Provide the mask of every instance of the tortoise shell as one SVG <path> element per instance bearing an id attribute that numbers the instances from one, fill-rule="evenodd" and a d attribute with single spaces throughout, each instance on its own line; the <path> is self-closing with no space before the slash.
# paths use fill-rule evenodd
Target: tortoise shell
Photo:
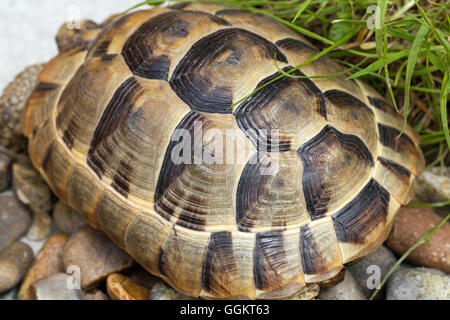
<path id="1" fill-rule="evenodd" d="M 305 38 L 269 17 L 211 5 L 192 3 L 138 11 L 112 17 L 97 28 L 88 30 L 80 36 L 78 45 L 62 52 L 47 64 L 23 114 L 23 130 L 29 141 L 30 157 L 58 197 L 123 248 L 151 273 L 160 277 L 185 295 L 207 297 L 281 298 L 291 295 L 309 283 L 325 281 L 337 275 L 345 264 L 372 252 L 386 239 L 397 209 L 408 201 L 408 191 L 414 178 L 424 169 L 424 159 L 419 147 L 419 138 L 409 126 L 400 137 L 403 119 L 383 97 L 359 80 L 345 80 L 346 75 L 325 78 L 315 76 L 338 73 L 344 69 L 325 56 L 293 72 L 293 76 L 275 80 L 280 74 L 312 57 L 318 51 Z M 239 161 L 215 161 L 221 153 L 237 157 Z M 174 153 L 189 161 L 174 162 Z M 249 93 L 262 86 L 261 90 L 248 97 Z"/>

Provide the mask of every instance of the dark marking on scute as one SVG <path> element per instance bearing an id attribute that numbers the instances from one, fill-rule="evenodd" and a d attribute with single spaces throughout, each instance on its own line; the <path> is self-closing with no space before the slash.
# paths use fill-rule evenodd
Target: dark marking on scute
<path id="1" fill-rule="evenodd" d="M 206 218 L 205 216 L 194 211 L 190 211 L 190 206 L 183 208 L 178 217 L 176 224 L 187 228 L 199 231 L 204 231 L 204 227 L 206 224 Z M 202 203 L 199 196 L 193 193 L 194 194 L 190 194 L 186 200 L 186 204 L 190 204 L 192 203 L 199 206 L 205 206 L 207 203 Z"/>
<path id="2" fill-rule="evenodd" d="M 373 111 L 364 103 L 357 98 L 350 94 L 346 92 L 339 90 L 333 89 L 335 90 L 329 90 L 324 93 L 326 99 L 338 107 L 341 106 L 353 106 L 356 108 L 363 109 L 373 115 Z M 356 114 L 352 114 L 352 116 L 356 121 L 358 117 Z"/>
<path id="3" fill-rule="evenodd" d="M 247 15 L 250 13 L 241 10 L 235 9 L 224 9 L 216 12 L 215 11 L 215 15 L 219 16 L 222 15 Z M 259 13 L 251 13 L 252 16 L 254 16 L 266 18 L 267 16 L 264 15 Z M 273 21 L 272 18 L 271 21 Z"/>
<path id="4" fill-rule="evenodd" d="M 100 57 L 106 54 L 107 51 L 111 42 L 111 39 L 106 39 L 102 41 L 96 46 L 94 53 L 93 51 L 92 56 L 93 57 Z"/>
<path id="5" fill-rule="evenodd" d="M 53 141 L 48 147 L 45 153 L 42 163 L 42 167 L 44 171 L 47 171 L 53 151 L 54 150 L 56 141 Z"/>
<path id="6" fill-rule="evenodd" d="M 263 49 L 266 58 L 272 60 L 275 54 L 278 61 L 287 63 L 287 60 L 283 53 L 273 44 L 264 38 L 246 30 L 235 28 L 230 28 L 217 31 L 203 38 L 194 44 L 192 47 L 177 65 L 170 80 L 170 85 L 179 97 L 195 111 L 215 113 L 231 113 L 230 107 L 233 103 L 233 87 L 226 82 L 213 82 L 208 74 L 202 73 L 203 68 L 207 67 L 213 64 L 216 58 L 233 48 L 233 42 L 243 38 L 249 45 L 253 45 Z M 239 60 L 235 59 L 230 59 L 228 64 L 223 66 L 223 68 L 239 68 Z M 247 48 L 243 45 L 242 48 L 235 46 L 234 51 Z M 237 52 L 231 53 L 236 57 L 240 57 Z"/>
<path id="7" fill-rule="evenodd" d="M 95 171 L 100 179 L 101 179 L 105 171 L 105 161 L 114 150 L 111 150 L 103 143 L 105 139 L 111 136 L 118 128 L 122 119 L 128 115 L 133 105 L 133 100 L 142 88 L 134 77 L 130 77 L 117 89 L 104 111 L 100 120 L 95 130 L 88 153 L 87 160 L 88 165 Z"/>
<path id="8" fill-rule="evenodd" d="M 357 196 L 341 210 L 332 216 L 337 238 L 340 242 L 353 243 L 360 244 L 364 243 L 366 236 L 375 228 L 380 225 L 385 223 L 389 205 L 390 197 L 390 193 L 372 178 L 369 182 Z"/>
<path id="9" fill-rule="evenodd" d="M 128 195 L 130 191 L 130 177 L 133 171 L 132 167 L 126 162 L 123 159 L 119 164 L 117 171 L 113 178 L 113 181 L 111 185 L 113 188 L 126 198 L 128 198 Z"/>
<path id="10" fill-rule="evenodd" d="M 161 247 L 158 254 L 158 263 L 157 261 L 158 270 L 160 273 L 160 275 L 167 275 L 165 271 L 165 267 L 167 264 L 167 259 L 164 253 L 164 251 L 162 247 Z"/>
<path id="11" fill-rule="evenodd" d="M 187 28 L 189 24 L 185 21 L 181 20 L 175 20 L 171 26 L 167 29 L 164 30 L 164 33 L 171 37 L 183 38 L 187 37 L 188 33 Z"/>
<path id="12" fill-rule="evenodd" d="M 315 107 L 317 112 L 326 119 L 326 106 L 324 97 L 321 91 L 311 80 L 304 78 L 293 78 L 285 77 L 267 85 L 266 84 L 282 74 L 278 72 L 260 81 L 256 87 L 266 86 L 241 103 L 234 112 L 238 126 L 248 137 L 259 151 L 278 152 L 285 152 L 291 149 L 291 141 L 287 139 L 279 139 L 275 140 L 271 135 L 271 129 L 279 130 L 281 136 L 283 131 L 283 127 L 278 128 L 274 128 L 272 121 L 260 118 L 260 111 L 266 105 L 277 99 L 281 101 L 280 97 L 285 89 L 292 85 L 300 84 L 306 88 L 317 99 Z M 302 108 L 309 108 L 310 106 L 305 106 L 298 104 L 294 101 L 290 100 L 279 106 L 284 107 L 283 110 L 292 114 L 293 118 L 302 114 Z M 291 73 L 297 76 L 306 76 L 299 69 Z M 286 72 L 291 69 L 291 65 L 282 69 Z"/>
<path id="13" fill-rule="evenodd" d="M 106 63 L 109 63 L 115 59 L 118 55 L 119 54 L 105 54 L 101 56 L 101 60 Z"/>
<path id="14" fill-rule="evenodd" d="M 201 141 L 195 141 L 191 138 L 196 136 L 197 140 L 201 140 L 202 138 L 200 134 L 194 132 L 195 128 L 194 123 L 199 120 L 202 124 L 202 129 L 204 129 L 209 122 L 204 116 L 191 110 L 189 113 L 185 115 L 175 129 L 165 153 L 163 162 L 160 171 L 154 197 L 155 209 L 157 209 L 159 201 L 167 190 L 179 177 L 185 169 L 186 163 L 175 164 L 172 160 L 172 155 L 173 149 L 180 143 L 180 140 L 175 139 L 175 133 L 180 132 L 180 130 L 187 130 L 191 141 L 184 141 L 184 138 L 182 139 L 183 143 L 190 143 L 190 149 L 191 151 L 190 160 L 193 164 L 194 147 L 200 144 L 201 146 Z M 188 148 L 183 148 L 184 150 Z"/>
<path id="15" fill-rule="evenodd" d="M 277 40 L 276 45 L 283 49 L 288 50 L 292 49 L 293 48 L 303 50 L 307 50 L 311 52 L 315 52 L 318 51 L 309 45 L 299 40 L 291 38 L 284 38 L 286 39 Z"/>
<path id="16" fill-rule="evenodd" d="M 34 90 L 36 92 L 40 92 L 51 91 L 56 89 L 60 87 L 60 85 L 58 84 L 48 82 L 44 82 L 40 81 L 36 86 Z"/>
<path id="17" fill-rule="evenodd" d="M 284 244 L 283 233 L 280 231 L 269 231 L 258 233 L 257 232 L 253 257 L 254 265 L 253 269 L 254 273 L 254 280 L 256 289 L 263 290 L 268 290 L 277 288 L 282 284 L 282 280 L 279 275 L 279 271 L 282 271 L 285 267 L 287 263 L 286 254 L 284 248 Z"/>
<path id="18" fill-rule="evenodd" d="M 209 15 L 209 19 L 213 22 L 219 25 L 226 26 L 231 26 L 233 25 L 224 19 L 214 15 Z"/>
<path id="19" fill-rule="evenodd" d="M 308 211 L 312 220 L 323 218 L 327 211 L 326 203 L 330 201 L 330 196 L 327 190 L 327 186 L 324 182 L 325 177 L 323 176 L 324 170 L 321 166 L 328 165 L 318 163 L 317 158 L 323 153 L 327 152 L 331 146 L 337 143 L 339 148 L 343 149 L 356 155 L 363 165 L 374 167 L 374 161 L 372 155 L 367 147 L 361 139 L 354 135 L 343 134 L 331 126 L 327 125 L 319 134 L 299 148 L 297 152 L 303 163 L 304 168 L 302 182 L 306 205 Z M 348 154 L 342 166 L 344 167 L 349 164 Z M 340 170 L 337 167 L 335 171 Z"/>
<path id="20" fill-rule="evenodd" d="M 209 292 L 228 292 L 227 273 L 235 271 L 236 267 L 234 260 L 233 248 L 231 232 L 227 232 L 215 232 L 211 234 L 205 254 L 202 268 L 201 285 L 203 289 Z"/>
<path id="21" fill-rule="evenodd" d="M 397 176 L 399 180 L 403 182 L 405 184 L 409 185 L 409 181 L 410 179 L 411 173 L 409 170 L 402 166 L 390 160 L 386 159 L 382 157 L 378 157 L 378 161 L 386 168 Z"/>
<path id="22" fill-rule="evenodd" d="M 378 126 L 380 143 L 386 147 L 390 148 L 399 153 L 411 154 L 415 154 L 417 153 L 414 142 L 408 135 L 404 133 L 400 136 L 400 131 L 392 127 L 385 125 L 379 123 Z"/>
<path id="23" fill-rule="evenodd" d="M 304 273 L 314 275 L 326 271 L 327 267 L 326 261 L 322 254 L 318 248 L 320 248 L 316 242 L 312 233 L 308 225 L 300 227 L 300 248 L 301 260 Z"/>
<path id="24" fill-rule="evenodd" d="M 74 136 L 77 131 L 78 131 L 79 127 L 75 121 L 74 119 L 71 119 L 68 124 L 68 125 L 63 134 L 63 136 L 62 138 L 64 142 L 69 149 L 70 150 L 72 149 L 74 142 Z"/>
<path id="25" fill-rule="evenodd" d="M 398 113 L 393 106 L 386 102 L 385 100 L 369 96 L 367 96 L 368 99 L 371 105 L 378 109 L 382 111 L 390 114 L 394 114 L 399 115 Z"/>
<path id="26" fill-rule="evenodd" d="M 250 159 L 244 168 L 238 183 L 236 195 L 236 220 L 237 226 L 239 231 L 248 232 L 253 226 L 253 220 L 246 220 L 246 213 L 256 205 L 262 194 L 271 176 L 267 174 L 262 174 L 261 169 L 267 168 L 269 164 L 260 160 L 258 152 L 250 158 Z"/>

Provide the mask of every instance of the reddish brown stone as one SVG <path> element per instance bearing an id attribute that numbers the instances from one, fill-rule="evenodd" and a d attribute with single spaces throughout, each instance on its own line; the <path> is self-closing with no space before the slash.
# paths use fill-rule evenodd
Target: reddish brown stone
<path id="1" fill-rule="evenodd" d="M 38 254 L 34 263 L 27 273 L 19 291 L 18 296 L 19 300 L 31 300 L 31 295 L 30 286 L 37 281 L 59 272 L 65 272 L 62 259 L 63 249 L 66 242 L 67 242 L 68 236 L 64 234 L 57 234 L 50 237 L 46 242 Z"/>
<path id="2" fill-rule="evenodd" d="M 402 255 L 413 245 L 430 229 L 436 226 L 442 221 L 441 217 L 434 213 L 432 209 L 419 207 L 404 207 L 399 210 L 394 221 L 394 227 L 387 241 L 387 245 L 398 255 Z M 443 272 L 450 273 L 450 225 L 447 221 L 431 238 L 429 244 L 424 244 L 412 251 L 406 260 L 418 265 L 442 270 Z"/>

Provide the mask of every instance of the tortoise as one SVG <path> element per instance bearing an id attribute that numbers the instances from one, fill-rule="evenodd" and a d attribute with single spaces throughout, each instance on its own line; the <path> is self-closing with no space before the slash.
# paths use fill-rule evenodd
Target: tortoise
<path id="1" fill-rule="evenodd" d="M 186 295 L 207 298 L 242 298 L 255 299 L 288 297 L 311 283 L 323 283 L 337 276 L 346 265 L 374 251 L 387 237 L 397 210 L 410 200 L 409 190 L 414 178 L 424 169 L 424 159 L 419 147 L 420 138 L 409 125 L 402 131 L 403 119 L 386 99 L 359 79 L 346 80 L 344 69 L 326 55 L 283 77 L 283 72 L 306 61 L 318 52 L 311 42 L 281 23 L 263 15 L 200 3 L 180 3 L 165 8 L 160 7 L 112 16 L 100 25 L 89 23 L 81 30 L 60 29 L 60 53 L 44 66 L 22 115 L 22 129 L 29 142 L 28 149 L 32 163 L 41 173 L 59 199 L 75 210 L 93 227 L 102 231 L 146 269 Z M 223 153 L 241 161 L 219 161 Z M 314 77 L 337 73 L 342 75 L 331 77 Z"/>

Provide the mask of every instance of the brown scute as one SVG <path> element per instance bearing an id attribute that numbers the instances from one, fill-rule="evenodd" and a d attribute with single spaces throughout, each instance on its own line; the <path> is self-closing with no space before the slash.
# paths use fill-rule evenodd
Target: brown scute
<path id="1" fill-rule="evenodd" d="M 394 162 L 387 159 L 381 158 L 383 157 L 378 157 L 378 161 L 385 167 L 392 172 L 398 177 L 398 179 L 404 182 L 409 184 L 409 179 L 411 175 L 410 171 L 405 168 L 402 166 Z"/>
<path id="2" fill-rule="evenodd" d="M 278 270 L 283 270 L 286 266 L 287 262 L 286 258 L 286 254 L 284 251 L 283 233 L 279 231 L 269 231 L 271 232 L 258 233 L 256 236 L 256 242 L 254 252 L 254 280 L 256 289 L 265 290 L 272 290 L 282 286 L 282 280 L 278 273 Z"/>
<path id="3" fill-rule="evenodd" d="M 371 113 L 373 116 L 373 113 L 371 109 L 358 99 L 350 94 L 340 90 L 329 90 L 324 93 L 326 99 L 338 106 L 345 106 L 349 105 L 354 107 L 355 108 L 360 109 L 364 109 L 366 113 L 367 112 Z M 358 118 L 354 119 L 358 121 Z"/>
<path id="4" fill-rule="evenodd" d="M 323 218 L 329 209 L 329 203 L 333 197 L 340 199 L 337 194 L 345 195 L 353 192 L 353 188 L 357 187 L 364 179 L 368 174 L 370 168 L 374 166 L 374 161 L 372 155 L 365 144 L 357 136 L 344 134 L 332 127 L 327 125 L 317 136 L 299 148 L 298 153 L 303 163 L 304 167 L 302 182 L 307 208 L 312 220 Z"/>
<path id="5" fill-rule="evenodd" d="M 232 113 L 230 108 L 233 103 L 233 91 L 237 83 L 230 75 L 243 72 L 250 67 L 243 63 L 248 63 L 248 58 L 257 51 L 261 59 L 273 60 L 274 56 L 281 62 L 287 62 L 286 58 L 274 44 L 259 36 L 244 29 L 230 28 L 217 31 L 195 43 L 178 64 L 174 71 L 170 80 L 171 87 L 183 101 L 196 111 L 218 113 Z M 224 55 L 229 55 L 225 60 Z"/>
<path id="6" fill-rule="evenodd" d="M 372 179 L 365 187 L 354 199 L 340 211 L 332 216 L 336 233 L 337 239 L 342 242 L 357 243 L 363 243 L 367 235 L 375 228 L 386 221 L 390 198 L 389 194 L 382 186 Z"/>
<path id="7" fill-rule="evenodd" d="M 204 257 L 201 282 L 203 289 L 217 297 L 225 297 L 230 295 L 230 285 L 232 285 L 229 281 L 237 269 L 233 255 L 233 246 L 231 232 L 216 232 L 211 234 L 208 246 Z"/>
<path id="8" fill-rule="evenodd" d="M 414 143 L 411 138 L 404 133 L 400 135 L 401 131 L 395 128 L 381 124 L 378 124 L 379 133 L 380 137 L 380 143 L 385 146 L 392 149 L 397 152 L 406 154 L 411 153 L 416 153 L 416 149 Z"/>
<path id="9" fill-rule="evenodd" d="M 191 154 L 188 159 L 192 164 L 194 161 L 195 147 L 202 143 L 193 139 L 185 139 L 184 137 L 172 136 L 169 145 L 166 150 L 163 163 L 161 167 L 154 199 L 155 206 L 169 187 L 179 176 L 183 172 L 186 165 L 185 163 L 176 164 L 172 160 L 173 149 L 182 141 L 184 149 L 191 150 Z M 201 122 L 204 129 L 208 122 L 205 117 L 198 113 L 191 111 L 183 118 L 176 128 L 174 132 L 180 132 L 180 130 L 187 130 L 189 138 L 193 137 L 200 138 L 199 134 L 195 134 L 195 122 Z M 190 142 L 190 146 L 186 145 Z"/>
<path id="10" fill-rule="evenodd" d="M 119 126 L 121 121 L 130 111 L 133 105 L 133 100 L 142 90 L 142 88 L 134 77 L 130 77 L 117 90 L 105 110 L 98 124 L 94 134 L 88 154 L 87 161 L 88 165 L 96 172 L 100 179 L 105 172 L 104 161 L 113 150 L 109 150 L 102 145 L 102 143 L 106 137 L 110 136 Z"/>
<path id="11" fill-rule="evenodd" d="M 46 151 L 44 157 L 42 161 L 42 167 L 44 171 L 47 171 L 49 166 L 50 159 L 52 155 L 52 153 L 54 149 L 56 141 L 53 141 L 49 146 Z"/>
<path id="12" fill-rule="evenodd" d="M 174 4 L 173 4 L 169 6 L 168 7 L 168 8 L 176 10 L 181 10 L 185 8 L 191 4 L 188 2 L 179 2 Z"/>
<path id="13" fill-rule="evenodd" d="M 254 221 L 248 215 L 255 205 L 256 205 L 265 189 L 267 182 L 271 177 L 268 175 L 261 174 L 261 170 L 267 169 L 270 164 L 269 159 L 262 154 L 256 153 L 250 159 L 243 171 L 239 180 L 236 196 L 236 221 L 239 231 L 248 231 L 252 229 Z"/>
<path id="14" fill-rule="evenodd" d="M 322 252 L 320 251 L 320 247 L 314 237 L 309 227 L 306 225 L 300 228 L 300 248 L 303 271 L 306 274 L 318 274 L 325 271 L 328 267 L 326 261 L 322 255 Z"/>
<path id="15" fill-rule="evenodd" d="M 296 138 L 301 135 L 302 128 L 297 124 L 306 118 L 311 118 L 321 116 L 326 119 L 326 108 L 323 94 L 311 80 L 286 77 L 284 77 L 274 82 L 272 82 L 282 74 L 278 72 L 260 81 L 256 88 L 266 85 L 265 87 L 254 94 L 239 105 L 234 112 L 237 122 L 239 126 L 258 149 L 258 150 L 272 152 L 276 151 L 281 152 L 290 151 L 292 143 L 295 145 Z M 299 69 L 292 73 L 294 76 L 305 76 Z M 278 130 L 278 136 L 272 137 L 272 130 Z M 284 72 L 292 68 L 290 67 L 285 67 Z"/>
<path id="16" fill-rule="evenodd" d="M 107 39 L 102 41 L 93 49 L 95 49 L 92 54 L 92 57 L 99 57 L 104 56 L 107 52 L 109 46 L 111 42 L 111 39 Z"/>
<path id="17" fill-rule="evenodd" d="M 367 97 L 371 105 L 380 110 L 387 113 L 394 114 L 398 115 L 398 114 L 394 107 L 386 102 L 386 101 L 381 99 L 369 96 Z"/>

